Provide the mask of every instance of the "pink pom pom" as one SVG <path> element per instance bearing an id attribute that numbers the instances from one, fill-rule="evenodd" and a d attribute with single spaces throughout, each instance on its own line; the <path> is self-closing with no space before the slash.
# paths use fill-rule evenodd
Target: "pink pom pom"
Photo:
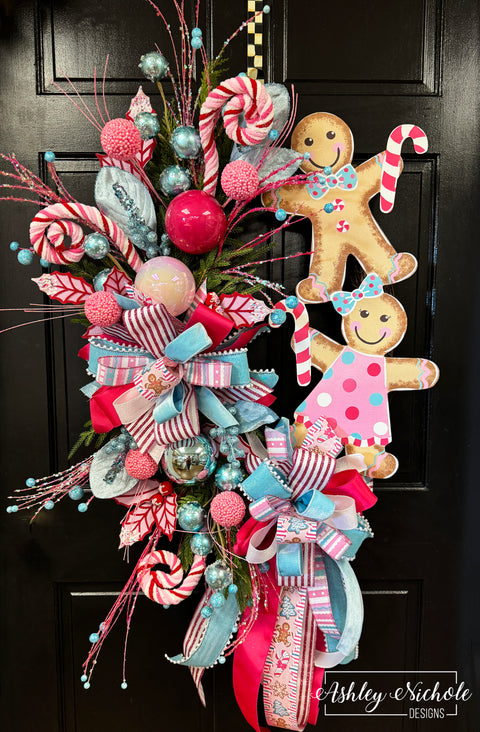
<path id="1" fill-rule="evenodd" d="M 240 495 L 231 491 L 226 491 L 216 495 L 213 499 L 211 503 L 210 513 L 212 518 L 216 523 L 225 528 L 229 528 L 234 526 L 238 526 L 244 517 L 245 513 L 245 505 Z"/>
<path id="2" fill-rule="evenodd" d="M 141 134 L 132 121 L 122 118 L 117 118 L 108 122 L 104 127 L 101 133 L 101 144 L 103 149 L 107 154 L 118 160 L 127 160 L 133 158 L 141 150 L 142 144 Z"/>
<path id="3" fill-rule="evenodd" d="M 224 169 L 221 176 L 221 184 L 224 191 L 227 196 L 237 201 L 243 201 L 254 196 L 259 186 L 259 179 L 257 170 L 251 163 L 241 160 L 237 160 L 227 164 Z"/>
<path id="4" fill-rule="evenodd" d="M 142 453 L 139 449 L 128 451 L 125 461 L 125 469 L 130 476 L 139 480 L 146 480 L 152 477 L 156 473 L 158 466 L 157 464 L 150 455 Z"/>
<path id="5" fill-rule="evenodd" d="M 88 320 L 95 326 L 105 327 L 115 324 L 120 318 L 122 313 L 122 309 L 112 293 L 103 291 L 98 291 L 88 296 L 84 304 L 85 314 Z"/>

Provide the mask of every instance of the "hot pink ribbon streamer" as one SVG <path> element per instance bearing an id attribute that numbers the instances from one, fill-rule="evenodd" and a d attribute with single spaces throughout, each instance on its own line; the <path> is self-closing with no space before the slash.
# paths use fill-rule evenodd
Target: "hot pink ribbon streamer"
<path id="1" fill-rule="evenodd" d="M 259 606 L 257 619 L 242 644 L 237 647 L 234 654 L 233 669 L 233 685 L 237 702 L 246 720 L 256 732 L 269 732 L 268 728 L 260 727 L 257 711 L 257 703 L 263 672 L 277 617 L 279 596 L 273 588 L 276 586 L 275 563 L 272 561 L 267 576 L 270 587 L 267 608 L 262 601 Z M 243 618 L 248 617 L 250 612 L 248 607 L 244 614 Z"/>

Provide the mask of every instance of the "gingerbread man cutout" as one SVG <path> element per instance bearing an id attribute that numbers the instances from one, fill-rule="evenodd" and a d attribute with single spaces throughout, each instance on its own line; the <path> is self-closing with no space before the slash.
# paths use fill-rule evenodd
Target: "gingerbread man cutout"
<path id="1" fill-rule="evenodd" d="M 412 275 L 417 267 L 417 261 L 411 253 L 397 253 L 374 219 L 369 207 L 369 200 L 379 192 L 384 151 L 371 158 L 354 169 L 351 165 L 353 154 L 353 136 L 345 122 L 331 113 L 314 113 L 301 120 L 292 133 L 292 149 L 309 156 L 301 165 L 302 171 L 310 176 L 305 184 L 284 186 L 262 196 L 264 206 L 275 206 L 289 213 L 306 216 L 312 223 L 312 251 L 309 276 L 297 285 L 297 295 L 305 302 L 327 302 L 334 291 L 340 290 L 343 284 L 348 254 L 354 255 L 367 272 L 375 271 L 385 284 L 401 281 Z"/>
<path id="2" fill-rule="evenodd" d="M 323 378 L 295 413 L 295 438 L 297 446 L 301 445 L 310 425 L 323 415 L 341 439 L 347 454 L 362 454 L 366 475 L 373 478 L 389 478 L 398 468 L 398 459 L 384 450 L 391 439 L 388 403 L 388 392 L 395 390 L 417 390 L 431 388 L 439 379 L 439 370 L 434 362 L 420 358 L 397 358 L 384 356 L 401 342 L 407 327 L 407 316 L 400 302 L 391 295 L 384 293 L 380 278 L 375 274 L 369 274 L 357 290 L 351 292 L 335 292 L 332 297 L 332 304 L 342 316 L 342 332 L 347 346 L 339 344 L 317 331 L 312 330 L 311 355 L 313 365 L 323 372 Z"/>

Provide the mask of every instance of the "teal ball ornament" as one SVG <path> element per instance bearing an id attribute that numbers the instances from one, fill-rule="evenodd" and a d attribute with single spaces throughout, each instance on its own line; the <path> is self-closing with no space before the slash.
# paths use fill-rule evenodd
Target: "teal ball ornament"
<path id="1" fill-rule="evenodd" d="M 28 249 L 20 249 L 17 254 L 17 259 L 20 264 L 24 265 L 28 265 L 32 264 L 34 257 L 33 252 Z"/>
<path id="2" fill-rule="evenodd" d="M 198 50 L 202 47 L 203 43 L 201 37 L 195 36 L 191 38 L 191 45 L 193 49 Z"/>
<path id="3" fill-rule="evenodd" d="M 217 609 L 221 607 L 225 604 L 225 599 L 224 595 L 220 592 L 216 592 L 211 596 L 210 601 L 212 608 Z"/>
<path id="4" fill-rule="evenodd" d="M 140 133 L 142 140 L 146 140 L 154 138 L 158 134 L 160 127 L 159 121 L 157 116 L 155 113 L 143 112 L 135 116 L 134 123 Z"/>
<path id="5" fill-rule="evenodd" d="M 113 270 L 113 269 L 103 269 L 97 274 L 93 280 L 93 284 L 95 291 L 99 291 L 103 290 L 106 280 Z"/>
<path id="6" fill-rule="evenodd" d="M 229 490 L 233 490 L 243 481 L 245 477 L 244 473 L 241 469 L 230 464 L 226 463 L 218 468 L 215 475 L 215 483 L 219 489 L 224 491 Z"/>
<path id="7" fill-rule="evenodd" d="M 205 523 L 206 518 L 203 507 L 197 501 L 190 501 L 180 506 L 177 512 L 177 519 L 178 523 L 183 530 L 195 532 L 199 531 Z"/>
<path id="8" fill-rule="evenodd" d="M 167 59 L 159 52 L 155 51 L 142 55 L 140 60 L 139 67 L 146 78 L 153 82 L 164 78 L 167 74 L 169 66 Z"/>
<path id="9" fill-rule="evenodd" d="M 192 550 L 195 555 L 204 556 L 208 555 L 212 548 L 213 543 L 210 537 L 207 533 L 196 533 L 191 537 L 190 541 L 190 545 Z"/>
<path id="10" fill-rule="evenodd" d="M 159 180 L 160 187 L 165 196 L 173 197 L 190 189 L 191 185 L 191 177 L 188 171 L 178 165 L 172 165 L 164 169 L 160 175 Z"/>
<path id="11" fill-rule="evenodd" d="M 101 234 L 94 232 L 86 237 L 83 244 L 83 249 L 88 256 L 93 259 L 102 259 L 107 255 L 110 249 L 110 245 L 106 237 Z"/>
<path id="12" fill-rule="evenodd" d="M 227 565 L 222 560 L 218 560 L 207 567 L 205 571 L 205 581 L 210 588 L 216 590 L 221 590 L 228 586 L 231 582 L 231 574 Z"/>
<path id="13" fill-rule="evenodd" d="M 182 159 L 192 159 L 197 157 L 201 149 L 201 142 L 199 134 L 195 128 L 190 126 L 178 126 L 171 135 L 170 143 L 175 154 Z"/>

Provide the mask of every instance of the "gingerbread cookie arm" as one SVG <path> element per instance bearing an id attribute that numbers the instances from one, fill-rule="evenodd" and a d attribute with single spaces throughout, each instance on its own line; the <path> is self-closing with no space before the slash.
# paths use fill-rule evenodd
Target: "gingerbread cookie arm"
<path id="1" fill-rule="evenodd" d="M 283 209 L 289 214 L 296 214 L 304 216 L 310 216 L 314 214 L 317 207 L 306 189 L 305 184 L 283 186 L 277 189 L 262 194 L 261 198 L 263 207 L 269 207 L 273 206 Z"/>
<path id="2" fill-rule="evenodd" d="M 344 347 L 314 329 L 310 329 L 311 345 L 311 361 L 312 365 L 324 373 L 331 365 L 339 355 Z"/>
<path id="3" fill-rule="evenodd" d="M 438 380 L 440 372 L 438 366 L 433 362 L 429 360 L 420 358 L 387 358 L 387 385 L 388 391 L 399 390 L 420 390 L 432 388 Z M 313 352 L 312 354 L 312 363 L 313 361 Z"/>
<path id="4" fill-rule="evenodd" d="M 385 156 L 385 150 L 361 164 L 356 168 L 356 172 L 358 179 L 358 184 L 365 192 L 369 199 L 380 192 L 382 170 L 382 166 Z M 403 162 L 400 158 L 400 170 L 399 175 L 403 169 Z"/>

